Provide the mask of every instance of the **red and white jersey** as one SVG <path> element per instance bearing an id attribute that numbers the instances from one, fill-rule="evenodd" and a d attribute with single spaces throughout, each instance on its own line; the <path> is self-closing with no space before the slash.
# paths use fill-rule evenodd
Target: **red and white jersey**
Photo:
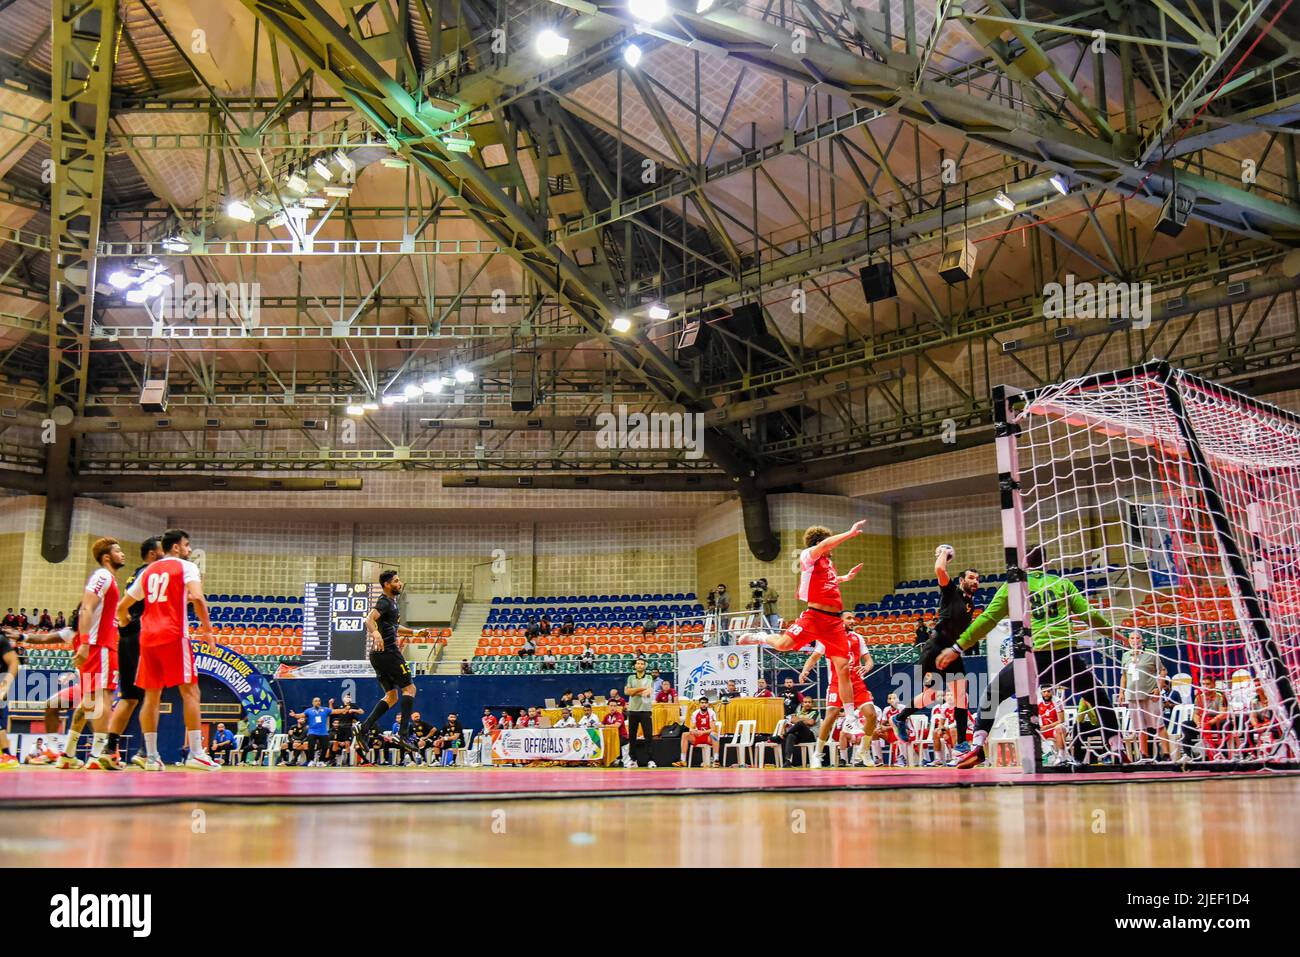
<path id="1" fill-rule="evenodd" d="M 827 607 L 837 611 L 842 610 L 842 602 L 837 574 L 828 552 L 815 560 L 811 558 L 812 548 L 801 551 L 799 559 L 801 573 L 798 596 L 801 601 Z"/>
<path id="2" fill-rule="evenodd" d="M 119 600 L 119 588 L 115 578 L 106 568 L 101 567 L 93 573 L 87 583 L 85 590 L 98 596 L 100 600 L 91 615 L 88 623 L 78 623 L 85 624 L 84 633 L 85 641 L 96 647 L 104 647 L 116 650 L 118 643 L 117 608 Z"/>
<path id="3" fill-rule="evenodd" d="M 141 647 L 152 647 L 188 639 L 187 604 L 187 584 L 201 580 L 198 567 L 190 561 L 170 556 L 157 560 L 142 572 L 128 590 L 130 597 L 144 602 L 141 624 L 140 641 Z"/>
<path id="4" fill-rule="evenodd" d="M 932 710 L 932 720 L 936 723 L 943 722 L 945 726 L 950 725 L 954 722 L 955 716 L 955 706 L 952 704 L 945 703 L 935 705 Z"/>
<path id="5" fill-rule="evenodd" d="M 850 665 L 857 667 L 861 661 L 867 654 L 867 644 L 864 636 L 852 630 L 846 629 L 848 636 L 848 658 Z M 823 642 L 817 641 L 811 645 L 812 650 L 824 656 L 828 655 Z"/>
<path id="6" fill-rule="evenodd" d="M 498 725 L 498 721 L 496 717 L 490 714 L 486 714 L 483 718 L 482 722 L 485 733 L 489 733 L 497 729 Z"/>
<path id="7" fill-rule="evenodd" d="M 717 717 L 711 708 L 697 708 L 693 714 L 691 722 L 694 730 L 699 731 L 708 731 L 713 729 L 717 722 Z"/>
<path id="8" fill-rule="evenodd" d="M 1049 729 L 1060 723 L 1059 713 L 1055 702 L 1040 701 L 1038 705 L 1038 712 L 1040 723 L 1040 728 L 1045 729 Z"/>

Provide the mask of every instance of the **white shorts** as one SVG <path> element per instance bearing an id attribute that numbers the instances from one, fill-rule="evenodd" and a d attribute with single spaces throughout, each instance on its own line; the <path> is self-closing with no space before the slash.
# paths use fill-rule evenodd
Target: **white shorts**
<path id="1" fill-rule="evenodd" d="M 1126 703 L 1130 715 L 1131 727 L 1133 731 L 1156 731 L 1162 726 L 1162 704 L 1160 698 L 1155 696 L 1148 696 L 1132 699 Z"/>

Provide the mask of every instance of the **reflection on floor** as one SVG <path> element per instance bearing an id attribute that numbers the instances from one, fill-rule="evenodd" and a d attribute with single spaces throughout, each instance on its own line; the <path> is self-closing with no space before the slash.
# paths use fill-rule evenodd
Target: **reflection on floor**
<path id="1" fill-rule="evenodd" d="M 187 803 L 153 807 L 23 810 L 0 813 L 0 866 L 474 866 L 799 866 L 1189 866 L 1300 866 L 1300 776 L 1230 780 L 1084 786 L 952 788 L 863 792 L 829 791 L 513 801 L 251 806 Z"/>

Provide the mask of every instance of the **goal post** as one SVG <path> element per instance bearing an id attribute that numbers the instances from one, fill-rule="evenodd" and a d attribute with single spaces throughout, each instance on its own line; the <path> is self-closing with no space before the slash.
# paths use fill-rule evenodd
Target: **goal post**
<path id="1" fill-rule="evenodd" d="M 1133 756 L 1222 770 L 1297 762 L 1300 715 L 1295 692 L 1300 668 L 1300 416 L 1158 361 L 1141 366 L 1081 377 L 1027 391 L 1001 385 L 993 390 L 1003 541 L 1005 547 L 1021 764 L 1030 773 L 1043 769 L 1043 742 L 1038 726 L 1037 666 L 1033 665 L 1033 618 L 1024 557 L 1036 545 L 1043 551 L 1043 571 L 1070 580 L 1091 608 L 1067 615 L 1077 648 L 1070 667 L 1085 668 L 1114 704 L 1125 743 Z M 1080 736 L 1091 728 L 1078 714 L 1081 703 L 1063 689 L 1072 737 L 1060 765 L 1075 766 Z M 1095 621 L 1098 611 L 1114 628 L 1115 641 Z"/>

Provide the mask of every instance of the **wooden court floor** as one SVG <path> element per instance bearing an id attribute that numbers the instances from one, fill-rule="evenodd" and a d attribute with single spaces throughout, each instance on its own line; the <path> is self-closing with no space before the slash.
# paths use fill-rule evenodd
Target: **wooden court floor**
<path id="1" fill-rule="evenodd" d="M 1300 775 L 1227 780 L 1009 787 L 632 796 L 423 803 L 274 804 L 250 805 L 189 802 L 155 806 L 0 810 L 0 866 L 603 866 L 744 867 L 801 866 L 1182 866 L 1300 866 Z"/>

